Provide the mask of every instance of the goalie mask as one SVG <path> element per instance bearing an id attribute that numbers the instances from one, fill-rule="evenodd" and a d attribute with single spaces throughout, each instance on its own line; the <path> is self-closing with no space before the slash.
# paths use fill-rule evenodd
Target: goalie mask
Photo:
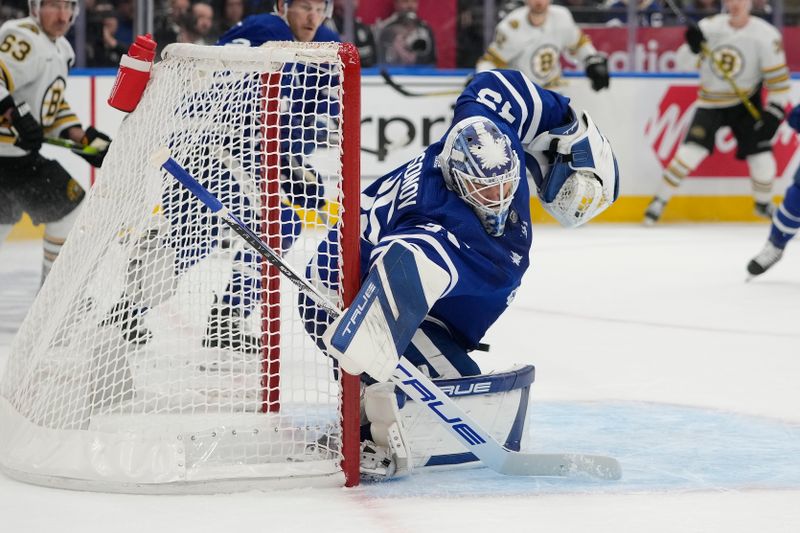
<path id="1" fill-rule="evenodd" d="M 56 0 L 56 3 L 60 5 L 68 5 L 72 7 L 72 14 L 69 23 L 70 27 L 73 25 L 79 14 L 80 10 L 80 3 L 76 0 Z M 41 22 L 39 14 L 42 3 L 49 0 L 28 0 L 29 9 L 29 13 L 32 18 L 37 21 L 40 26 Z"/>
<path id="2" fill-rule="evenodd" d="M 482 117 L 471 117 L 460 122 L 451 129 L 445 140 L 444 147 L 438 158 L 447 187 L 456 193 L 470 206 L 480 219 L 487 233 L 493 236 L 499 236 L 503 234 L 510 207 L 520 181 L 520 163 L 510 139 L 491 121 Z"/>
<path id="3" fill-rule="evenodd" d="M 566 227 L 577 227 L 592 219 L 606 209 L 617 199 L 619 192 L 619 173 L 618 166 L 609 141 L 604 137 L 586 112 L 578 114 L 570 107 L 573 120 L 569 123 L 539 135 L 525 148 L 526 154 L 536 159 L 537 164 L 528 165 L 536 185 L 539 198 L 545 210 Z"/>

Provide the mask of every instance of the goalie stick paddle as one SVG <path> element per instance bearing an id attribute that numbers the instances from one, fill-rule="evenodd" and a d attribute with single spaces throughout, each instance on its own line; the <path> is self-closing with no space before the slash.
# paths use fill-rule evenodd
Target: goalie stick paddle
<path id="1" fill-rule="evenodd" d="M 44 137 L 44 143 L 74 150 L 89 155 L 95 155 L 99 153 L 98 149 L 93 147 L 80 144 L 70 140 L 52 137 Z"/>
<path id="2" fill-rule="evenodd" d="M 456 96 L 461 94 L 462 90 L 456 90 L 456 89 L 436 91 L 424 92 L 421 93 L 408 90 L 394 80 L 386 69 L 380 69 L 379 73 L 386 83 L 388 85 L 402 95 L 409 97 L 425 97 L 448 96 Z"/>
<path id="3" fill-rule="evenodd" d="M 572 474 L 583 473 L 603 479 L 614 480 L 621 478 L 621 466 L 617 460 L 608 456 L 576 454 L 536 454 L 513 451 L 503 446 L 473 420 L 450 398 L 427 377 L 404 357 L 401 356 L 390 380 L 414 401 L 427 408 L 433 418 L 447 430 L 487 467 L 501 474 L 520 476 L 564 476 Z M 169 148 L 163 148 L 151 154 L 150 161 L 153 165 L 164 169 L 182 184 L 227 225 L 253 247 L 268 261 L 275 266 L 295 285 L 334 317 L 342 312 L 310 283 L 287 264 L 249 228 L 170 156 Z"/>

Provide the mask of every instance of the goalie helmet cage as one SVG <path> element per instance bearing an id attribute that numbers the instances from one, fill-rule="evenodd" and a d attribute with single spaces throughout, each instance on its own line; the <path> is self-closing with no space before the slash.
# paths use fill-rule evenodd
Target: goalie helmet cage
<path id="1" fill-rule="evenodd" d="M 125 118 L 63 250 L 13 342 L 0 390 L 0 468 L 13 478 L 42 485 L 88 490 L 142 493 L 203 493 L 278 487 L 357 485 L 359 462 L 359 378 L 337 373 L 306 331 L 325 325 L 304 321 L 296 288 L 242 242 L 164 171 L 148 166 L 149 154 L 166 145 L 178 161 L 273 248 L 301 273 L 323 241 L 332 278 L 342 282 L 327 294 L 344 307 L 358 290 L 360 75 L 358 53 L 351 44 L 275 42 L 259 48 L 169 45 L 137 109 Z"/>

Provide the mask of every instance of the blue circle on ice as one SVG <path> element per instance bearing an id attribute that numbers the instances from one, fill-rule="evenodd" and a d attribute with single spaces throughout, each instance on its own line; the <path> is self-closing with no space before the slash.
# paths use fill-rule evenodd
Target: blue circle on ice
<path id="1" fill-rule="evenodd" d="M 618 493 L 663 490 L 702 490 L 783 489 L 800 487 L 800 425 L 779 420 L 694 407 L 649 403 L 620 402 L 616 403 L 532 402 L 529 414 L 530 439 L 529 452 L 566 452 L 609 455 L 617 458 L 622 465 L 623 477 L 620 481 L 603 481 L 584 476 L 562 478 L 550 477 L 523 478 L 502 476 L 484 468 L 453 471 L 418 470 L 405 482 L 376 484 L 371 488 L 388 495 L 401 495 L 414 482 L 414 496 L 435 495 L 507 495 L 577 493 Z"/>

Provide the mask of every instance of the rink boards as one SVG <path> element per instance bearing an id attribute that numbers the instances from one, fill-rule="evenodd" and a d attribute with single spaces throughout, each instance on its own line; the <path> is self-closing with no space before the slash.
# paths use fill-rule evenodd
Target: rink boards
<path id="1" fill-rule="evenodd" d="M 614 146 L 622 177 L 620 200 L 598 219 L 609 222 L 634 222 L 640 220 L 645 207 L 660 181 L 663 167 L 673 156 L 691 122 L 697 85 L 696 76 L 677 74 L 614 74 L 610 89 L 595 93 L 582 75 L 570 75 L 563 90 L 579 108 L 585 108 Z M 374 179 L 417 155 L 423 148 L 443 135 L 450 121 L 455 95 L 407 97 L 387 85 L 377 72 L 366 70 L 363 78 L 361 132 L 362 180 Z M 747 166 L 734 158 L 736 144 L 729 130 L 725 128 L 717 134 L 715 151 L 684 183 L 664 216 L 664 221 L 754 221 Z M 76 70 L 68 81 L 67 100 L 86 126 L 92 124 L 113 136 L 125 114 L 108 107 L 106 100 L 114 81 L 114 70 Z M 780 198 L 800 165 L 800 137 L 784 122 L 774 140 L 778 180 L 775 187 L 776 197 Z M 417 93 L 456 91 L 463 87 L 467 71 L 424 71 L 423 75 L 410 74 L 407 68 L 392 77 L 409 91 Z M 87 186 L 101 175 L 78 157 L 61 148 L 45 146 L 41 152 L 47 157 L 57 158 L 78 181 Z M 12 239 L 41 236 L 42 228 L 34 228 L 27 218 L 14 229 Z M 800 79 L 795 75 L 792 82 L 792 103 L 800 103 Z M 549 220 L 534 199 L 532 203 L 535 222 Z"/>

